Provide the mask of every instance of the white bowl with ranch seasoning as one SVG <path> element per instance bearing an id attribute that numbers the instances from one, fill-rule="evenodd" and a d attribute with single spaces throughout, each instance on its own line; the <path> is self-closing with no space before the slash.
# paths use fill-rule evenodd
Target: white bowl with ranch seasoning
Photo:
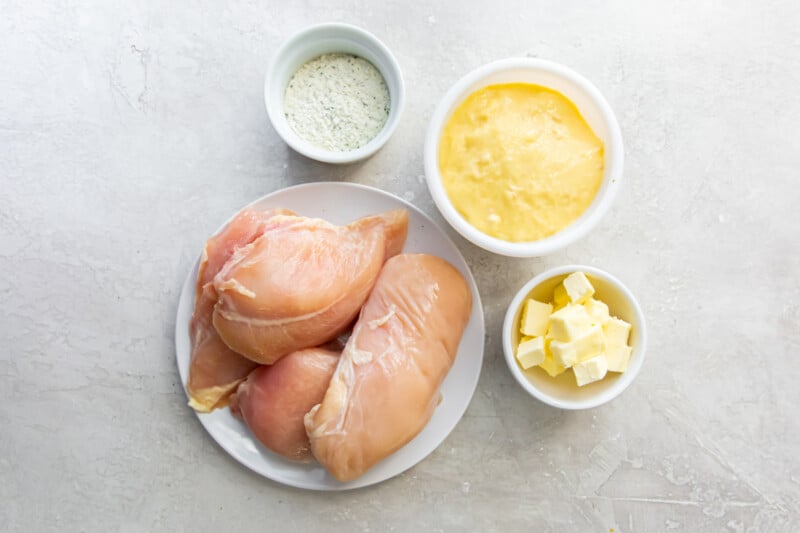
<path id="1" fill-rule="evenodd" d="M 372 156 L 386 143 L 398 124 L 405 102 L 404 82 L 398 63 L 387 47 L 373 35 L 355 26 L 338 23 L 326 23 L 307 28 L 294 35 L 280 47 L 270 63 L 265 80 L 265 102 L 270 121 L 277 132 L 291 148 L 307 157 L 323 162 L 338 164 L 352 163 Z"/>

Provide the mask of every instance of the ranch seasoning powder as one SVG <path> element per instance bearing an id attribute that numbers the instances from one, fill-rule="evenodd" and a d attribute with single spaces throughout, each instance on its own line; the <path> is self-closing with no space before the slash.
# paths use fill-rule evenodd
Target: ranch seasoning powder
<path id="1" fill-rule="evenodd" d="M 289 82 L 284 97 L 284 111 L 288 122 L 298 135 L 320 148 L 342 152 L 356 149 L 366 144 L 380 132 L 388 117 L 390 106 L 389 90 L 380 72 L 367 60 L 353 55 L 336 53 L 322 55 L 307 62 L 298 69 Z"/>

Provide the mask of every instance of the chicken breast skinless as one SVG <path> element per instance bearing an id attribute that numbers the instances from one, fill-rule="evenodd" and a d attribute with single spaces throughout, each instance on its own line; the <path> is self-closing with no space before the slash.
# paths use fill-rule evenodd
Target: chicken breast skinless
<path id="1" fill-rule="evenodd" d="M 263 233 L 269 219 L 276 215 L 293 215 L 291 211 L 283 209 L 269 209 L 264 211 L 245 209 L 239 213 L 219 232 L 206 241 L 198 269 L 195 306 L 190 323 L 190 337 L 191 349 L 189 375 L 187 386 L 190 406 L 200 412 L 207 412 L 225 405 L 228 397 L 257 365 L 257 364 L 233 351 L 222 341 L 212 323 L 213 310 L 218 298 L 212 282 L 216 275 L 237 249 L 250 243 Z"/>
<path id="2" fill-rule="evenodd" d="M 322 402 L 311 409 L 304 419 L 314 457 L 339 481 L 353 480 L 415 437 L 426 425 L 440 399 L 439 387 L 454 362 L 462 334 L 471 314 L 472 298 L 469 286 L 461 273 L 443 259 L 426 254 L 403 254 L 387 260 L 346 345 Z"/>
<path id="3" fill-rule="evenodd" d="M 254 370 L 231 397 L 230 403 L 232 414 L 243 419 L 255 437 L 268 449 L 290 460 L 305 462 L 312 460 L 309 440 L 305 430 L 303 418 L 310 408 L 321 401 L 327 389 L 341 352 L 341 345 L 337 351 L 324 347 L 299 350 L 282 358 L 274 364 L 262 366 Z"/>
<path id="4" fill-rule="evenodd" d="M 408 213 L 404 208 L 374 216 L 364 217 L 346 226 L 336 226 L 323 220 L 296 216 L 278 216 L 271 218 L 262 235 L 246 246 L 239 248 L 221 269 L 214 279 L 214 287 L 219 297 L 213 313 L 213 323 L 222 340 L 233 350 L 258 363 L 272 364 L 283 356 L 300 349 L 318 346 L 334 338 L 347 328 L 358 313 L 372 288 L 385 261 L 401 251 L 407 235 Z"/>

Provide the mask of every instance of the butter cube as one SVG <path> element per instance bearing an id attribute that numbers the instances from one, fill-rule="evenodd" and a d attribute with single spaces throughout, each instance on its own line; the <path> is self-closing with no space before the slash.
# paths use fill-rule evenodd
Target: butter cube
<path id="1" fill-rule="evenodd" d="M 601 354 L 576 364 L 572 367 L 576 380 L 578 386 L 582 386 L 603 379 L 607 373 L 608 369 L 607 361 L 605 355 Z"/>
<path id="2" fill-rule="evenodd" d="M 566 277 L 563 282 L 563 285 L 569 298 L 572 303 L 582 303 L 592 297 L 595 291 L 588 279 L 583 272 L 576 272 Z"/>
<path id="3" fill-rule="evenodd" d="M 607 344 L 613 346 L 619 345 L 623 346 L 627 345 L 629 336 L 631 329 L 631 325 L 623 320 L 619 319 L 615 317 L 611 317 L 605 325 L 604 330 Z"/>
<path id="4" fill-rule="evenodd" d="M 567 368 L 573 366 L 577 361 L 577 352 L 572 342 L 564 342 L 553 340 L 550 344 L 550 350 L 555 361 L 561 366 Z"/>
<path id="5" fill-rule="evenodd" d="M 583 305 L 586 309 L 591 321 L 593 325 L 598 324 L 604 326 L 608 321 L 610 317 L 608 306 L 603 302 L 590 297 Z"/>
<path id="6" fill-rule="evenodd" d="M 579 337 L 587 331 L 591 326 L 591 321 L 585 308 L 581 305 L 570 304 L 565 307 L 557 311 L 550 316 L 550 320 L 549 329 L 547 335 L 551 338 L 563 342 L 569 342 Z"/>
<path id="7" fill-rule="evenodd" d="M 630 346 L 624 345 L 610 345 L 606 347 L 605 353 L 609 372 L 610 371 L 617 372 L 626 372 L 632 349 Z"/>
<path id="8" fill-rule="evenodd" d="M 559 283 L 554 290 L 554 298 L 555 308 L 560 309 L 566 306 L 569 302 L 569 298 L 564 287 L 562 283 Z"/>
<path id="9" fill-rule="evenodd" d="M 523 335 L 536 337 L 537 336 L 542 336 L 546 334 L 550 315 L 553 310 L 553 305 L 542 303 L 533 299 L 528 299 L 525 304 L 522 317 L 520 330 Z"/>
<path id="10" fill-rule="evenodd" d="M 541 363 L 539 365 L 546 373 L 552 377 L 555 377 L 563 373 L 567 369 L 556 361 L 551 354 L 547 354 L 545 360 Z"/>
<path id="11" fill-rule="evenodd" d="M 550 349 L 555 361 L 567 368 L 604 352 L 606 345 L 602 327 L 597 325 L 591 327 L 573 341 L 565 342 L 554 340 L 550 342 Z"/>
<path id="12" fill-rule="evenodd" d="M 520 343 L 517 348 L 516 357 L 523 369 L 527 369 L 540 364 L 545 360 L 545 346 L 544 337 L 540 336 L 535 338 L 525 337 Z"/>

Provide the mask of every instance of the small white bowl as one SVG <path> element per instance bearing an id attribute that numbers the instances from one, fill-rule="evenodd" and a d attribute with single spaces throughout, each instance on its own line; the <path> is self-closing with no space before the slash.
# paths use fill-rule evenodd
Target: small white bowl
<path id="1" fill-rule="evenodd" d="M 373 35 L 355 26 L 338 23 L 326 23 L 307 28 L 294 35 L 280 47 L 273 57 L 266 74 L 264 92 L 266 108 L 273 127 L 289 146 L 305 156 L 322 162 L 340 164 L 352 163 L 369 157 L 378 151 L 387 141 L 396 128 L 405 103 L 405 92 L 403 78 L 398 63 L 387 47 Z M 327 150 L 314 145 L 301 137 L 295 132 L 286 119 L 284 111 L 284 93 L 289 82 L 296 71 L 309 60 L 327 53 L 340 53 L 356 55 L 369 61 L 380 71 L 387 85 L 390 96 L 390 112 L 383 129 L 368 143 L 354 150 L 343 152 Z"/>
<path id="2" fill-rule="evenodd" d="M 645 318 L 639 305 L 633 295 L 618 279 L 597 268 L 579 265 L 570 265 L 550 269 L 534 277 L 519 290 L 508 308 L 503 325 L 503 347 L 507 364 L 516 381 L 531 395 L 551 406 L 570 410 L 589 409 L 610 401 L 623 392 L 635 379 L 642 367 L 646 352 L 647 336 Z M 596 290 L 595 297 L 608 305 L 610 314 L 629 322 L 632 327 L 629 341 L 632 351 L 628 367 L 624 373 L 609 372 L 604 379 L 581 387 L 577 386 L 573 372 L 568 370 L 554 378 L 538 367 L 523 370 L 517 361 L 514 352 L 520 338 L 519 325 L 523 303 L 529 297 L 545 302 L 552 301 L 554 287 L 568 275 L 578 271 L 584 272 Z"/>
<path id="3" fill-rule="evenodd" d="M 621 183 L 623 167 L 623 142 L 619 126 L 611 108 L 598 89 L 580 74 L 560 64 L 534 58 L 510 58 L 487 64 L 469 73 L 451 87 L 437 107 L 429 124 L 424 149 L 424 161 L 428 187 L 435 202 L 444 217 L 463 237 L 482 248 L 501 255 L 516 257 L 534 257 L 549 254 L 565 247 L 586 235 L 598 222 L 608 209 Z M 574 103 L 593 131 L 604 143 L 605 167 L 602 184 L 590 206 L 581 217 L 552 236 L 529 242 L 510 242 L 487 235 L 470 224 L 454 207 L 443 186 L 438 161 L 438 155 L 441 133 L 454 110 L 472 93 L 488 85 L 516 82 L 529 83 L 544 86 L 561 93 Z"/>

